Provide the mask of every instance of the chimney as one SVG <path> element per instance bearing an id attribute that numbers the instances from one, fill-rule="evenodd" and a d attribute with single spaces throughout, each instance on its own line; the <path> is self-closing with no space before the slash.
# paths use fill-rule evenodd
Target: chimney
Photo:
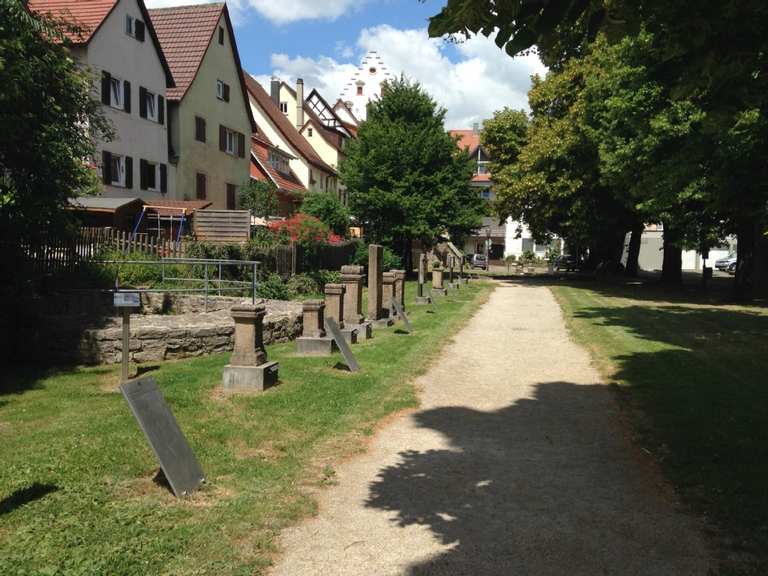
<path id="1" fill-rule="evenodd" d="M 280 80 L 273 76 L 271 79 L 270 88 L 270 93 L 271 97 L 275 104 L 279 107 L 280 103 Z"/>
<path id="2" fill-rule="evenodd" d="M 477 122 L 473 124 L 473 131 L 476 135 L 477 134 L 480 132 L 480 124 Z"/>
<path id="3" fill-rule="evenodd" d="M 299 130 L 303 127 L 304 123 L 304 112 L 303 108 L 304 102 L 304 83 L 302 78 L 298 78 L 296 82 L 296 92 L 297 106 L 296 125 Z"/>

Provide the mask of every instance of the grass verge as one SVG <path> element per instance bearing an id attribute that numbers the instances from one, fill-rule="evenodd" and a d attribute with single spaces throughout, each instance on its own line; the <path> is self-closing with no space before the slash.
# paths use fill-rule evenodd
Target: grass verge
<path id="1" fill-rule="evenodd" d="M 412 379 L 426 370 L 431 359 L 473 313 L 492 289 L 485 282 L 463 287 L 460 293 L 440 300 L 435 314 L 422 307 L 408 306 L 415 333 L 402 335 L 395 327 L 376 331 L 374 339 L 353 347 L 363 371 L 353 374 L 333 368 L 340 358 L 296 358 L 293 343 L 268 347 L 269 357 L 280 362 L 281 385 L 261 395 L 225 397 L 220 392 L 221 373 L 228 354 L 157 365 L 153 373 L 207 474 L 208 483 L 190 499 L 175 500 L 166 488 L 153 481 L 159 466 L 117 389 L 118 367 L 104 367 L 42 372 L 32 369 L 12 371 L 6 393 L 0 392 L 0 521 L 0 574 L 135 575 L 247 575 L 263 573 L 275 552 L 274 538 L 282 528 L 314 512 L 313 491 L 334 481 L 334 465 L 342 458 L 361 450 L 379 420 L 416 402 Z M 414 302 L 415 285 L 406 285 L 406 301 Z"/>
<path id="2" fill-rule="evenodd" d="M 585 286 L 557 286 L 553 288 L 574 338 L 590 350 L 600 371 L 617 384 L 634 423 L 638 440 L 658 458 L 665 472 L 686 502 L 720 527 L 721 574 L 768 574 L 768 375 L 768 312 L 765 308 L 703 303 L 686 298 L 674 298 L 649 286 L 619 287 L 592 284 Z"/>

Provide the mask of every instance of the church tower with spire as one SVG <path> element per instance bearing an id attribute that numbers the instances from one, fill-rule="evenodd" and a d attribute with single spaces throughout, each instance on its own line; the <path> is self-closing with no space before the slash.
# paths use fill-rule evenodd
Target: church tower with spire
<path id="1" fill-rule="evenodd" d="M 384 81 L 394 78 L 376 51 L 369 51 L 362 60 L 360 65 L 353 76 L 343 89 L 341 93 L 340 98 L 352 112 L 357 120 L 361 121 L 366 119 L 367 109 L 367 103 L 381 96 L 381 88 Z"/>

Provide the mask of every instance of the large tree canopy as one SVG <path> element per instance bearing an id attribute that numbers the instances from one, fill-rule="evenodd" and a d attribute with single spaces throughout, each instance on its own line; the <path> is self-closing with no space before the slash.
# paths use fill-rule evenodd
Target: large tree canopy
<path id="1" fill-rule="evenodd" d="M 455 237 L 469 233 L 480 226 L 483 207 L 482 199 L 470 186 L 472 167 L 468 154 L 458 149 L 455 142 L 446 132 L 443 124 L 445 112 L 417 83 L 401 78 L 385 85 L 381 98 L 369 104 L 367 119 L 360 127 L 357 138 L 349 143 L 347 155 L 340 168 L 342 179 L 349 191 L 351 213 L 363 224 L 367 239 L 388 245 L 404 256 L 407 265 L 412 241 L 417 239 L 429 245 L 435 242 L 439 234 L 446 231 Z"/>

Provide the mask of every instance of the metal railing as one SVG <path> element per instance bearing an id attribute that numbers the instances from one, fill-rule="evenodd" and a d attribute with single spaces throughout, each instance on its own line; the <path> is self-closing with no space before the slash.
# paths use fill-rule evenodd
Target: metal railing
<path id="1" fill-rule="evenodd" d="M 202 287 L 182 288 L 166 288 L 156 289 L 148 288 L 130 289 L 131 292 L 148 293 L 204 293 L 204 311 L 208 312 L 208 294 L 215 293 L 221 297 L 222 292 L 250 290 L 252 303 L 256 302 L 257 279 L 260 263 L 259 261 L 189 258 L 178 258 L 173 257 L 156 260 L 95 260 L 94 263 L 118 266 L 118 271 L 116 275 L 114 292 L 127 291 L 119 286 L 119 266 L 123 264 L 146 266 L 161 266 L 161 282 L 187 282 L 202 283 Z M 203 273 L 202 277 L 169 276 L 166 272 L 173 273 L 173 269 L 168 271 L 168 267 L 177 265 L 201 266 Z M 252 273 L 250 280 L 232 280 L 224 278 L 223 272 L 226 267 L 237 267 L 250 269 Z"/>

